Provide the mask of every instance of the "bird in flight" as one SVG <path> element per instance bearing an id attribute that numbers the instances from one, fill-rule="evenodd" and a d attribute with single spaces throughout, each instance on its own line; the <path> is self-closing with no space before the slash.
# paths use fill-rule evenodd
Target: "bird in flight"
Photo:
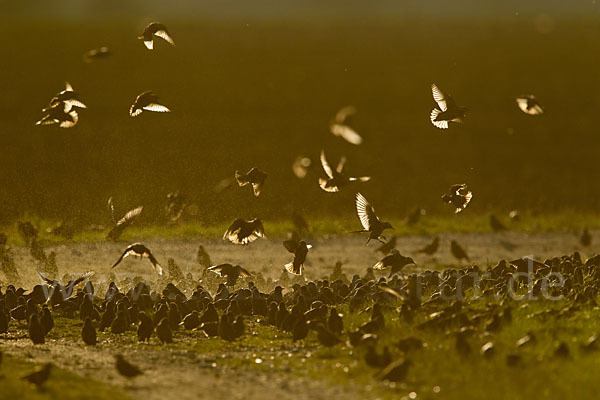
<path id="1" fill-rule="evenodd" d="M 236 282 L 239 277 L 247 278 L 253 276 L 250 272 L 239 265 L 234 265 L 227 263 L 223 263 L 225 264 L 221 264 L 209 267 L 208 270 L 212 271 L 221 277 L 227 277 L 227 286 L 235 286 Z"/>
<path id="2" fill-rule="evenodd" d="M 312 246 L 308 244 L 303 240 L 291 240 L 287 240 L 283 242 L 284 247 L 291 253 L 295 255 L 293 261 L 285 265 L 285 269 L 290 273 L 296 275 L 301 275 L 304 268 L 304 264 L 308 251 Z"/>
<path id="3" fill-rule="evenodd" d="M 235 173 L 235 177 L 240 187 L 250 184 L 252 185 L 254 196 L 258 197 L 260 194 L 265 181 L 268 175 L 264 172 L 256 168 L 252 168 L 248 173 L 244 174 L 236 170 Z"/>
<path id="4" fill-rule="evenodd" d="M 159 103 L 159 97 L 151 91 L 145 91 L 137 96 L 134 102 L 131 106 L 129 111 L 130 117 L 135 117 L 139 115 L 144 111 L 160 112 L 161 113 L 170 112 L 171 110 L 167 107 Z"/>
<path id="5" fill-rule="evenodd" d="M 58 124 L 62 128 L 70 128 L 75 126 L 78 122 L 78 113 L 74 110 L 69 108 L 66 104 L 58 102 L 54 105 L 43 110 L 46 114 L 41 119 L 36 122 L 36 125 L 47 125 Z"/>
<path id="6" fill-rule="evenodd" d="M 385 237 L 381 235 L 385 229 L 394 229 L 390 223 L 382 221 L 378 218 L 373 207 L 361 193 L 356 193 L 356 207 L 358 216 L 364 229 L 359 231 L 355 231 L 352 233 L 360 233 L 367 232 L 370 234 L 366 244 L 368 245 L 371 240 L 377 240 L 385 244 Z"/>
<path id="7" fill-rule="evenodd" d="M 83 58 L 84 62 L 88 63 L 92 63 L 93 61 L 101 59 L 106 58 L 112 54 L 108 47 L 104 46 L 98 48 L 92 49 L 84 53 Z"/>
<path id="8" fill-rule="evenodd" d="M 147 247 L 140 243 L 135 243 L 128 246 L 124 251 L 117 261 L 113 264 L 112 268 L 115 268 L 125 258 L 129 256 L 133 256 L 141 258 L 148 258 L 152 265 L 154 269 L 159 275 L 163 275 L 163 270 L 158 262 L 151 252 Z"/>
<path id="9" fill-rule="evenodd" d="M 368 176 L 358 177 L 348 177 L 342 172 L 346 161 L 346 157 L 341 157 L 336 169 L 334 171 L 328 162 L 325 155 L 324 150 L 322 150 L 320 157 L 322 167 L 328 178 L 319 178 L 319 185 L 321 189 L 327 192 L 339 192 L 341 188 L 353 182 L 366 182 L 372 179 Z"/>
<path id="10" fill-rule="evenodd" d="M 437 104 L 437 107 L 432 110 L 430 115 L 430 119 L 433 125 L 440 129 L 448 129 L 450 122 L 458 123 L 462 123 L 468 109 L 466 107 L 458 106 L 456 104 L 452 97 L 443 93 L 435 84 L 432 84 L 432 91 L 433 97 Z"/>
<path id="11" fill-rule="evenodd" d="M 466 184 L 456 184 L 450 187 L 449 193 L 442 196 L 442 200 L 447 203 L 455 207 L 455 213 L 459 213 L 465 209 L 470 202 L 472 198 L 472 192 L 467 190 Z"/>
<path id="12" fill-rule="evenodd" d="M 292 165 L 292 169 L 294 173 L 297 178 L 301 179 L 305 178 L 308 173 L 309 168 L 312 166 L 312 161 L 310 158 L 303 156 L 297 156 Z"/>
<path id="13" fill-rule="evenodd" d="M 80 100 L 78 92 L 75 92 L 72 86 L 69 82 L 65 82 L 65 89 L 58 93 L 50 100 L 49 107 L 51 108 L 59 104 L 64 104 L 64 108 L 65 112 L 68 112 L 74 107 L 85 109 L 88 107 Z M 43 112 L 47 112 L 49 110 L 44 108 Z"/>
<path id="14" fill-rule="evenodd" d="M 407 265 L 411 264 L 415 264 L 414 260 L 410 257 L 406 257 L 401 255 L 397 249 L 393 249 L 390 254 L 384 257 L 372 267 L 376 270 L 383 270 L 391 267 L 390 277 L 394 274 L 400 271 Z"/>
<path id="15" fill-rule="evenodd" d="M 115 226 L 109 231 L 107 235 L 107 239 L 116 240 L 121 236 L 125 229 L 134 223 L 142 212 L 143 210 L 143 206 L 137 207 L 127 212 L 120 220 L 116 221 L 114 214 L 114 205 L 111 196 L 108 200 L 108 205 L 111 211 L 111 215 Z"/>
<path id="16" fill-rule="evenodd" d="M 232 223 L 226 231 L 223 237 L 223 240 L 228 240 L 235 244 L 246 245 L 253 242 L 258 239 L 265 237 L 264 227 L 261 221 L 256 218 L 248 221 L 238 218 Z"/>
<path id="17" fill-rule="evenodd" d="M 342 138 L 351 144 L 358 145 L 362 143 L 363 139 L 356 131 L 346 124 L 347 118 L 356 113 L 356 108 L 352 106 L 346 106 L 338 111 L 330 124 L 330 132 L 334 135 Z"/>
<path id="18" fill-rule="evenodd" d="M 522 95 L 515 99 L 518 106 L 520 110 L 527 114 L 532 115 L 540 115 L 544 113 L 544 109 L 534 95 Z"/>
<path id="19" fill-rule="evenodd" d="M 153 22 L 146 26 L 142 35 L 138 36 L 138 39 L 142 40 L 147 49 L 152 50 L 154 46 L 154 36 L 160 37 L 171 45 L 176 46 L 171 36 L 166 27 L 162 24 L 158 22 Z"/>

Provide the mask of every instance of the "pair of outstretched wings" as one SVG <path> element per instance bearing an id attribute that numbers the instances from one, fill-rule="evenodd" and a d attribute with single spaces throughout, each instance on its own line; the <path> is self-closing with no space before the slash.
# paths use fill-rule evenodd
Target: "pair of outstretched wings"
<path id="1" fill-rule="evenodd" d="M 361 193 L 356 193 L 356 207 L 358 216 L 363 227 L 366 231 L 370 231 L 374 224 L 380 222 L 379 218 L 377 216 L 373 207 L 368 201 Z"/>

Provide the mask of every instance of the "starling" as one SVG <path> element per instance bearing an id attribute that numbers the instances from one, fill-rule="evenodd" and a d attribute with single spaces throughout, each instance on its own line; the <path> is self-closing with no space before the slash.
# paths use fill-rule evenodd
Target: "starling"
<path id="1" fill-rule="evenodd" d="M 6 310 L 0 309 L 0 334 L 3 334 L 8 332 L 9 324 L 9 315 L 7 315 L 5 311 Z"/>
<path id="2" fill-rule="evenodd" d="M 106 58 L 112 54 L 108 47 L 104 46 L 98 48 L 92 49 L 84 53 L 83 58 L 84 62 L 89 63 L 93 62 L 93 61 L 101 59 Z"/>
<path id="3" fill-rule="evenodd" d="M 244 174 L 236 170 L 235 173 L 235 178 L 238 183 L 240 187 L 250 184 L 252 185 L 254 196 L 258 197 L 261 194 L 262 188 L 267 177 L 266 173 L 256 168 L 252 168 L 248 173 Z"/>
<path id="4" fill-rule="evenodd" d="M 78 120 L 78 114 L 76 110 L 72 109 L 68 106 L 61 102 L 57 102 L 52 106 L 43 110 L 47 114 L 35 123 L 38 125 L 45 125 L 58 124 L 62 128 L 69 128 L 73 127 L 77 124 Z"/>
<path id="5" fill-rule="evenodd" d="M 88 345 L 92 346 L 96 345 L 97 341 L 97 336 L 95 328 L 92 323 L 91 317 L 87 317 L 84 322 L 84 325 L 82 329 L 82 338 L 85 344 Z"/>
<path id="6" fill-rule="evenodd" d="M 133 378 L 143 373 L 138 367 L 133 365 L 124 359 L 122 355 L 118 354 L 119 355 L 115 355 L 116 363 L 116 368 L 119 374 L 127 378 Z"/>
<path id="7" fill-rule="evenodd" d="M 309 323 L 309 327 L 317 332 L 317 338 L 321 344 L 327 347 L 331 347 L 343 342 L 339 337 L 324 326 L 322 322 L 318 321 L 312 321 Z"/>
<path id="8" fill-rule="evenodd" d="M 310 158 L 303 156 L 297 156 L 292 165 L 292 169 L 295 176 L 301 179 L 305 178 L 308 173 L 309 168 L 312 166 L 312 161 Z"/>
<path id="9" fill-rule="evenodd" d="M 265 237 L 265 233 L 263 225 L 259 219 L 254 219 L 247 221 L 238 218 L 232 223 L 226 231 L 223 237 L 223 240 L 228 240 L 235 244 L 246 245 L 253 242 L 258 239 Z"/>
<path id="10" fill-rule="evenodd" d="M 458 106 L 450 95 L 446 95 L 434 84 L 432 84 L 432 91 L 433 97 L 438 106 L 432 110 L 430 116 L 431 121 L 434 126 L 440 129 L 448 129 L 450 122 L 458 123 L 462 123 L 468 109 L 466 107 Z"/>
<path id="11" fill-rule="evenodd" d="M 536 98 L 532 95 L 522 95 L 515 99 L 518 106 L 520 110 L 527 114 L 532 115 L 540 115 L 544 113 L 544 110 L 541 105 Z"/>
<path id="12" fill-rule="evenodd" d="M 292 328 L 292 338 L 294 342 L 300 340 L 305 339 L 309 332 L 309 326 L 307 322 L 307 319 L 302 313 L 295 322 Z"/>
<path id="13" fill-rule="evenodd" d="M 135 243 L 128 246 L 124 251 L 117 261 L 113 264 L 112 268 L 114 268 L 125 258 L 129 256 L 133 256 L 141 258 L 148 258 L 152 265 L 154 269 L 159 275 L 163 275 L 163 270 L 158 262 L 151 252 L 147 247 L 140 243 Z"/>
<path id="14" fill-rule="evenodd" d="M 222 277 L 227 277 L 227 286 L 235 286 L 236 283 L 239 277 L 247 278 L 253 276 L 249 271 L 238 265 L 234 265 L 227 263 L 222 264 L 209 267 L 208 270 L 212 271 Z"/>
<path id="15" fill-rule="evenodd" d="M 457 241 L 453 240 L 451 242 L 451 252 L 455 258 L 457 258 L 460 262 L 460 260 L 465 259 L 470 262 L 470 259 L 468 255 L 464 249 L 459 245 Z"/>
<path id="16" fill-rule="evenodd" d="M 450 187 L 449 194 L 442 195 L 442 200 L 446 203 L 451 205 L 455 207 L 455 213 L 459 213 L 467 207 L 470 202 L 472 198 L 472 192 L 467 190 L 466 184 L 456 184 Z"/>
<path id="17" fill-rule="evenodd" d="M 490 216 L 489 223 L 490 221 L 490 226 L 494 232 L 498 232 L 507 230 L 506 226 L 494 215 L 492 213 Z"/>
<path id="18" fill-rule="evenodd" d="M 344 327 L 343 324 L 343 320 L 341 316 L 337 311 L 335 307 L 330 310 L 330 314 L 329 317 L 327 321 L 327 326 L 330 331 L 337 335 L 341 335 L 343 332 Z"/>
<path id="19" fill-rule="evenodd" d="M 112 198 L 109 198 L 108 203 L 115 226 L 111 229 L 107 235 L 107 239 L 114 240 L 118 240 L 126 228 L 132 225 L 143 211 L 143 206 L 137 207 L 127 212 L 124 217 L 117 221 L 114 217 L 114 208 Z"/>
<path id="20" fill-rule="evenodd" d="M 213 303 L 209 303 L 206 310 L 201 317 L 200 321 L 203 323 L 217 322 L 219 321 L 219 317 Z"/>
<path id="21" fill-rule="evenodd" d="M 156 94 L 151 91 L 145 91 L 137 96 L 134 102 L 131 106 L 129 110 L 129 115 L 132 117 L 136 117 L 140 115 L 143 111 L 150 111 L 155 112 L 166 113 L 172 111 L 164 105 L 159 103 L 159 98 Z"/>
<path id="22" fill-rule="evenodd" d="M 163 344 L 166 343 L 173 343 L 173 337 L 168 318 L 163 318 L 159 323 L 156 328 L 156 334 L 159 339 Z"/>
<path id="23" fill-rule="evenodd" d="M 371 240 L 377 240 L 384 244 L 385 237 L 381 236 L 385 229 L 394 229 L 390 223 L 382 221 L 378 218 L 373 207 L 361 193 L 356 193 L 356 202 L 357 214 L 364 229 L 359 231 L 354 231 L 353 233 L 369 232 L 369 237 L 366 244 L 368 245 Z"/>
<path id="24" fill-rule="evenodd" d="M 296 275 L 302 275 L 303 268 L 306 258 L 308 251 L 313 246 L 305 244 L 307 243 L 302 240 L 298 241 L 292 240 L 288 240 L 283 243 L 285 248 L 291 253 L 295 255 L 293 261 L 285 265 L 285 269 L 290 273 Z"/>
<path id="25" fill-rule="evenodd" d="M 51 370 L 54 364 L 47 363 L 39 370 L 23 377 L 21 379 L 25 380 L 32 384 L 35 384 L 39 388 L 47 381 L 50 376 Z"/>
<path id="26" fill-rule="evenodd" d="M 361 177 L 348 177 L 342 172 L 346 161 L 345 157 L 341 158 L 335 170 L 332 169 L 325 156 L 324 150 L 322 150 L 320 157 L 322 167 L 328 178 L 319 178 L 319 184 L 322 190 L 329 192 L 339 192 L 341 188 L 353 182 L 368 182 L 371 178 L 367 176 Z"/>
<path id="27" fill-rule="evenodd" d="M 194 310 L 190 314 L 186 315 L 181 323 L 184 326 L 185 330 L 192 330 L 196 328 L 201 325 L 200 317 L 198 311 Z"/>
<path id="28" fill-rule="evenodd" d="M 149 341 L 150 338 L 154 329 L 154 325 L 150 317 L 144 312 L 139 312 L 139 318 L 140 322 L 138 326 L 137 333 L 138 341 L 140 342 Z"/>
<path id="29" fill-rule="evenodd" d="M 121 334 L 125 332 L 129 329 L 128 319 L 125 311 L 119 311 L 116 317 L 112 322 L 110 326 L 111 330 L 112 333 L 117 334 Z"/>
<path id="30" fill-rule="evenodd" d="M 384 243 L 377 248 L 376 251 L 381 253 L 385 255 L 389 253 L 395 248 L 397 243 L 397 239 L 395 235 L 390 238 L 390 240 L 385 243 Z"/>
<path id="31" fill-rule="evenodd" d="M 362 143 L 363 139 L 356 131 L 346 124 L 347 118 L 356 113 L 356 108 L 352 106 L 346 106 L 339 110 L 330 124 L 330 132 L 334 135 L 342 138 L 351 144 L 358 145 Z"/>
<path id="32" fill-rule="evenodd" d="M 381 260 L 374 265 L 372 269 L 379 270 L 384 270 L 391 266 L 390 277 L 394 274 L 401 271 L 405 266 L 411 264 L 415 264 L 413 258 L 409 257 L 402 256 L 398 250 L 393 249 L 390 255 L 386 256 Z"/>
<path id="33" fill-rule="evenodd" d="M 69 82 L 66 82 L 65 89 L 57 94 L 51 99 L 49 104 L 49 108 L 43 110 L 43 112 L 48 112 L 50 108 L 60 104 L 64 106 L 64 111 L 67 112 L 71 111 L 75 107 L 85 109 L 88 107 L 79 99 L 79 94 L 75 92 Z"/>
<path id="34" fill-rule="evenodd" d="M 587 228 L 584 228 L 583 232 L 580 238 L 580 242 L 581 246 L 586 247 L 590 246 L 592 241 L 592 237 Z"/>
<path id="35" fill-rule="evenodd" d="M 44 335 L 46 335 L 53 329 L 54 325 L 54 321 L 51 313 L 46 304 L 42 308 L 42 314 L 40 318 L 40 322 L 44 330 Z"/>
<path id="36" fill-rule="evenodd" d="M 41 324 L 39 318 L 37 314 L 33 314 L 30 319 L 28 329 L 29 333 L 29 337 L 34 344 L 45 344 L 45 338 L 44 329 Z"/>
<path id="37" fill-rule="evenodd" d="M 153 22 L 145 27 L 144 31 L 141 36 L 136 37 L 140 40 L 143 40 L 144 44 L 148 50 L 152 50 L 154 43 L 154 35 L 161 38 L 173 46 L 175 46 L 175 44 L 165 25 L 158 22 Z"/>
<path id="38" fill-rule="evenodd" d="M 439 247 L 439 243 L 440 241 L 439 237 L 435 237 L 432 242 L 416 252 L 419 253 L 423 253 L 430 256 L 436 253 Z"/>
<path id="39" fill-rule="evenodd" d="M 170 303 L 169 306 L 168 321 L 169 319 L 169 326 L 172 330 L 176 330 L 181 322 L 181 314 L 180 314 L 178 305 L 175 303 Z"/>

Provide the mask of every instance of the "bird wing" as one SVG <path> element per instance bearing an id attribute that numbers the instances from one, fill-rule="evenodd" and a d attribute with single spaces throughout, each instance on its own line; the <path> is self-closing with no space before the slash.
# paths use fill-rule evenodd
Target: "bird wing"
<path id="1" fill-rule="evenodd" d="M 46 282 L 46 284 L 50 285 L 54 285 L 54 281 L 49 279 L 42 275 L 42 273 L 38 272 L 38 274 L 42 280 Z"/>
<path id="2" fill-rule="evenodd" d="M 253 276 L 251 275 L 253 274 L 244 268 L 240 266 L 238 266 L 239 268 L 240 276 L 245 278 Z"/>
<path id="3" fill-rule="evenodd" d="M 338 111 L 335 116 L 335 122 L 339 124 L 340 124 L 344 123 L 347 118 L 352 115 L 356 113 L 357 109 L 353 106 L 345 106 Z"/>
<path id="4" fill-rule="evenodd" d="M 65 91 L 74 91 L 72 86 L 68 81 L 66 82 L 65 83 Z"/>
<path id="5" fill-rule="evenodd" d="M 127 212 L 124 217 L 120 219 L 117 223 L 117 225 L 124 225 L 128 226 L 132 224 L 135 220 L 141 213 L 143 210 L 143 206 L 139 206 Z"/>
<path id="6" fill-rule="evenodd" d="M 238 218 L 228 227 L 223 237 L 223 241 L 228 239 L 233 241 L 232 236 L 234 236 L 236 232 L 240 230 L 242 226 L 243 222 L 243 220 Z"/>
<path id="7" fill-rule="evenodd" d="M 320 155 L 320 159 L 322 167 L 328 177 L 331 179 L 333 178 L 333 171 L 330 165 L 327 161 L 325 155 L 324 151 L 323 149 Z"/>
<path id="8" fill-rule="evenodd" d="M 346 161 L 346 157 L 344 156 L 342 156 L 339 161 L 337 166 L 336 171 L 337 172 L 341 174 L 345 165 Z"/>
<path id="9" fill-rule="evenodd" d="M 171 110 L 167 107 L 158 103 L 149 103 L 149 104 L 143 107 L 143 109 L 147 111 L 160 112 L 170 112 Z"/>
<path id="10" fill-rule="evenodd" d="M 174 40 L 173 40 L 166 29 L 160 29 L 156 31 L 155 30 L 154 34 L 159 37 L 163 39 L 173 46 L 175 46 Z"/>
<path id="11" fill-rule="evenodd" d="M 73 287 L 87 279 L 88 279 L 95 274 L 95 271 L 91 270 L 83 274 L 73 282 L 71 286 Z"/>
<path id="12" fill-rule="evenodd" d="M 152 50 L 153 48 L 153 40 L 145 40 L 144 42 L 144 46 L 145 45 L 147 49 Z"/>
<path id="13" fill-rule="evenodd" d="M 156 259 L 150 251 L 148 249 L 148 257 L 154 269 L 158 274 L 162 276 L 163 274 L 163 270 L 162 268 Z"/>
<path id="14" fill-rule="evenodd" d="M 123 259 L 131 254 L 131 250 L 129 246 L 128 248 L 124 250 L 124 251 L 119 258 L 112 266 L 111 268 L 115 268 Z"/>
<path id="15" fill-rule="evenodd" d="M 369 231 L 374 221 L 378 221 L 378 218 L 375 213 L 374 209 L 367 200 L 361 193 L 356 193 L 356 203 L 357 213 L 362 224 L 365 230 Z"/>
<path id="16" fill-rule="evenodd" d="M 111 217 L 113 221 L 114 224 L 118 224 L 117 223 L 115 216 L 114 204 L 113 203 L 112 197 L 113 196 L 109 197 L 107 204 L 111 212 Z"/>
<path id="17" fill-rule="evenodd" d="M 253 232 L 256 236 L 261 237 L 265 236 L 264 226 L 260 220 L 256 219 L 253 223 L 254 227 L 253 228 Z"/>
<path id="18" fill-rule="evenodd" d="M 434 108 L 431 112 L 430 117 L 432 124 L 436 127 L 440 129 L 448 129 L 449 126 L 448 121 L 444 120 L 437 120 L 438 115 L 442 113 L 441 112 L 438 108 Z"/>
<path id="19" fill-rule="evenodd" d="M 295 240 L 287 240 L 283 242 L 284 247 L 291 253 L 295 253 L 297 247 L 299 242 Z"/>
<path id="20" fill-rule="evenodd" d="M 447 102 L 445 97 L 442 91 L 438 88 L 436 84 L 432 84 L 431 89 L 432 87 L 432 93 L 433 97 L 441 111 L 443 111 L 443 112 L 447 110 Z"/>
<path id="21" fill-rule="evenodd" d="M 363 140 L 361 136 L 355 131 L 350 127 L 346 125 L 337 123 L 330 125 L 330 132 L 336 136 L 340 136 L 350 144 L 359 145 L 361 144 Z"/>
<path id="22" fill-rule="evenodd" d="M 453 195 L 460 195 L 460 191 L 466 189 L 466 184 L 462 183 L 464 184 L 458 184 L 452 185 L 450 189 L 450 193 Z"/>
<path id="23" fill-rule="evenodd" d="M 232 265 L 228 263 L 224 263 L 224 264 L 215 265 L 208 268 L 207 269 L 215 273 L 221 277 L 225 276 L 225 270 L 233 267 Z"/>
<path id="24" fill-rule="evenodd" d="M 256 183 L 252 183 L 253 192 L 256 197 L 258 197 L 260 194 L 262 190 L 263 184 L 263 182 L 258 182 Z"/>
<path id="25" fill-rule="evenodd" d="M 64 120 L 59 123 L 60 128 L 69 128 L 73 127 L 77 124 L 78 120 L 78 114 L 74 109 L 67 114 L 71 117 L 71 120 Z"/>

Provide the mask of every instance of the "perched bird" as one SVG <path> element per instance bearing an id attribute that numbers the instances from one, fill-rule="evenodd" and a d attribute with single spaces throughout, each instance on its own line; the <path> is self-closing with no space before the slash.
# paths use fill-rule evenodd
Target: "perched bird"
<path id="1" fill-rule="evenodd" d="M 372 269 L 379 270 L 383 270 L 391 267 L 390 277 L 396 273 L 400 271 L 407 265 L 411 264 L 415 264 L 413 258 L 409 257 L 402 256 L 398 250 L 393 249 L 390 255 L 386 256 L 374 265 Z"/>
<path id="2" fill-rule="evenodd" d="M 30 340 L 35 344 L 45 344 L 45 336 L 44 329 L 41 324 L 39 318 L 37 314 L 33 314 L 29 320 L 28 331 Z"/>
<path id="3" fill-rule="evenodd" d="M 44 330 L 44 335 L 46 335 L 53 329 L 54 325 L 54 321 L 51 313 L 49 308 L 48 308 L 46 304 L 45 303 L 42 309 L 42 314 L 40 318 L 40 322 Z"/>
<path id="4" fill-rule="evenodd" d="M 201 323 L 199 314 L 197 310 L 194 310 L 183 318 L 183 320 L 180 324 L 184 326 L 185 330 L 192 330 L 198 327 Z"/>
<path id="5" fill-rule="evenodd" d="M 490 221 L 490 226 L 494 232 L 497 232 L 504 231 L 507 229 L 505 225 L 493 214 L 490 215 L 489 223 Z"/>
<path id="6" fill-rule="evenodd" d="M 226 231 L 223 237 L 223 240 L 228 240 L 235 244 L 246 245 L 253 242 L 258 239 L 265 237 L 264 227 L 261 221 L 256 218 L 248 221 L 238 218 L 232 223 Z"/>
<path id="7" fill-rule="evenodd" d="M 117 261 L 113 264 L 112 268 L 114 268 L 125 258 L 129 256 L 133 256 L 141 258 L 147 257 L 158 275 L 163 275 L 163 270 L 158 262 L 151 252 L 147 247 L 140 243 L 135 243 L 128 246 L 124 251 Z"/>
<path id="8" fill-rule="evenodd" d="M 41 369 L 23 377 L 21 379 L 25 380 L 32 384 L 35 384 L 38 388 L 42 386 L 49 378 L 54 364 L 46 363 Z"/>
<path id="9" fill-rule="evenodd" d="M 587 247 L 591 245 L 592 239 L 592 237 L 587 228 L 584 228 L 584 229 L 580 237 L 580 243 L 583 247 Z"/>
<path id="10" fill-rule="evenodd" d="M 173 336 L 172 331 L 169 325 L 169 319 L 167 318 L 163 318 L 159 323 L 156 328 L 156 334 L 159 339 L 163 344 L 168 343 L 173 343 Z"/>
<path id="11" fill-rule="evenodd" d="M 94 346 L 97 342 L 97 336 L 95 328 L 92 323 L 92 321 L 90 317 L 86 317 L 83 328 L 82 329 L 82 339 L 86 345 Z"/>
<path id="12" fill-rule="evenodd" d="M 357 214 L 364 229 L 359 231 L 355 231 L 352 233 L 360 233 L 367 232 L 370 234 L 366 244 L 368 245 L 371 240 L 377 240 L 384 244 L 385 237 L 381 236 L 385 229 L 394 229 L 390 223 L 382 221 L 378 218 L 373 207 L 361 193 L 356 193 L 356 202 Z"/>
<path id="13" fill-rule="evenodd" d="M 172 111 L 164 105 L 159 103 L 159 97 L 153 92 L 150 90 L 142 93 L 137 96 L 134 102 L 131 106 L 129 110 L 129 115 L 132 117 L 136 117 L 144 111 L 150 111 L 155 112 L 166 113 Z"/>
<path id="14" fill-rule="evenodd" d="M 141 36 L 137 36 L 139 40 L 143 40 L 143 42 L 147 49 L 152 50 L 154 43 L 154 36 L 160 37 L 171 45 L 175 46 L 175 44 L 165 25 L 158 22 L 153 22 L 146 26 Z"/>
<path id="15" fill-rule="evenodd" d="M 352 115 L 356 113 L 356 108 L 352 106 L 346 106 L 338 111 L 333 119 L 330 123 L 330 132 L 334 135 L 342 138 L 351 144 L 358 145 L 362 143 L 363 139 L 356 131 L 346 124 L 346 120 Z"/>
<path id="16" fill-rule="evenodd" d="M 92 49 L 84 53 L 83 58 L 84 62 L 88 63 L 92 63 L 94 61 L 101 59 L 106 58 L 112 54 L 108 47 L 104 46 L 98 48 Z"/>
<path id="17" fill-rule="evenodd" d="M 213 272 L 222 277 L 227 277 L 227 286 L 235 286 L 236 283 L 239 277 L 247 278 L 253 276 L 250 272 L 239 265 L 234 265 L 227 263 L 223 263 L 225 264 L 221 264 L 209 267 L 208 270 Z"/>
<path id="18" fill-rule="evenodd" d="M 268 175 L 264 172 L 256 168 L 252 168 L 245 174 L 241 173 L 236 170 L 235 173 L 235 178 L 238 183 L 240 187 L 250 184 L 252 185 L 254 196 L 258 197 L 260 194 L 265 181 Z"/>
<path id="19" fill-rule="evenodd" d="M 312 161 L 309 157 L 301 156 L 297 156 L 292 165 L 292 170 L 294 174 L 297 178 L 301 179 L 305 178 L 308 173 L 309 169 L 312 165 Z"/>
<path id="20" fill-rule="evenodd" d="M 142 371 L 136 366 L 130 363 L 124 359 L 122 355 L 118 354 L 119 355 L 115 355 L 116 363 L 116 368 L 119 374 L 127 378 L 132 378 L 142 374 Z"/>
<path id="21" fill-rule="evenodd" d="M 107 239 L 116 240 L 121 236 L 125 229 L 132 225 L 137 219 L 143 210 L 143 206 L 139 206 L 127 212 L 120 220 L 116 221 L 114 214 L 114 207 L 112 197 L 108 201 L 108 205 L 111 212 L 111 216 L 115 225 L 107 234 Z"/>
<path id="22" fill-rule="evenodd" d="M 472 198 L 472 192 L 467 190 L 467 184 L 455 184 L 450 187 L 449 193 L 442 196 L 442 200 L 446 203 L 452 205 L 455 209 L 455 213 L 459 213 L 467 207 L 470 202 Z"/>
<path id="23" fill-rule="evenodd" d="M 140 312 L 138 316 L 140 322 L 138 326 L 137 332 L 138 342 L 150 341 L 149 340 L 154 329 L 154 325 L 151 318 L 144 312 Z"/>
<path id="24" fill-rule="evenodd" d="M 395 235 L 390 238 L 390 240 L 383 244 L 379 246 L 376 250 L 377 252 L 381 252 L 383 254 L 387 254 L 391 252 L 396 246 L 397 243 L 397 239 Z"/>
<path id="25" fill-rule="evenodd" d="M 322 190 L 329 192 L 339 192 L 341 188 L 353 182 L 368 182 L 371 178 L 367 176 L 359 177 L 348 177 L 342 172 L 346 161 L 345 157 L 341 158 L 335 170 L 332 169 L 325 156 L 324 150 L 322 151 L 320 157 L 322 167 L 328 178 L 319 178 L 319 184 Z"/>
<path id="26" fill-rule="evenodd" d="M 423 253 L 430 256 L 436 253 L 439 247 L 439 243 L 440 241 L 439 237 L 435 237 L 432 242 L 416 252 L 419 253 Z"/>
<path id="27" fill-rule="evenodd" d="M 308 244 L 303 240 L 287 240 L 283 242 L 284 247 L 291 253 L 295 255 L 293 261 L 285 265 L 285 269 L 290 273 L 296 275 L 301 275 L 308 251 L 312 246 Z"/>
<path id="28" fill-rule="evenodd" d="M 342 316 L 337 312 L 336 308 L 331 308 L 329 318 L 328 316 L 327 325 L 328 329 L 332 332 L 337 335 L 341 335 L 342 334 L 344 329 Z"/>
<path id="29" fill-rule="evenodd" d="M 540 115 L 544 113 L 544 110 L 539 102 L 534 95 L 522 95 L 515 99 L 518 106 L 520 110 L 527 114 L 532 115 Z"/>
<path id="30" fill-rule="evenodd" d="M 36 125 L 45 125 L 58 124 L 62 128 L 69 128 L 73 127 L 77 124 L 78 120 L 78 114 L 76 110 L 72 109 L 67 105 L 61 102 L 58 102 L 48 108 L 44 109 L 46 115 L 36 122 Z"/>
<path id="31" fill-rule="evenodd" d="M 465 250 L 460 246 L 456 240 L 452 240 L 451 243 L 451 252 L 455 258 L 457 258 L 460 262 L 460 260 L 465 259 L 468 261 L 470 261 L 469 257 Z"/>
<path id="32" fill-rule="evenodd" d="M 458 106 L 450 95 L 446 95 L 434 84 L 432 84 L 432 91 L 433 97 L 437 104 L 437 107 L 432 110 L 430 115 L 430 119 L 433 125 L 440 129 L 447 129 L 450 122 L 462 123 L 468 109 L 466 107 Z"/>

